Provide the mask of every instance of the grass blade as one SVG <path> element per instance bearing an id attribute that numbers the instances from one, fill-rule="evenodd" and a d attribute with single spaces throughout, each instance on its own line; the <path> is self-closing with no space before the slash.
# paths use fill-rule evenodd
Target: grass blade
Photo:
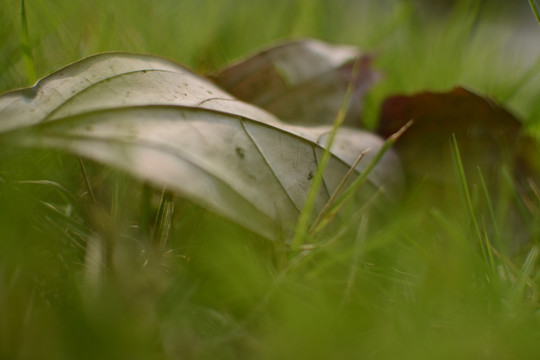
<path id="1" fill-rule="evenodd" d="M 539 24 L 540 22 L 540 8 L 536 2 L 535 0 L 529 0 L 529 3 L 533 12 L 534 13 L 536 18 Z"/>
<path id="2" fill-rule="evenodd" d="M 360 59 L 357 59 L 353 65 L 351 79 L 349 83 L 342 103 L 334 121 L 321 161 L 319 165 L 298 220 L 292 243 L 292 248 L 297 249 L 302 245 L 307 235 L 310 221 L 314 205 L 320 188 L 322 184 L 324 172 L 327 166 L 331 156 L 330 150 L 338 130 L 343 123 L 346 115 L 359 71 Z"/>
<path id="3" fill-rule="evenodd" d="M 368 231 L 368 221 L 366 216 L 363 216 L 360 221 L 356 237 L 351 261 L 350 268 L 341 304 L 342 306 L 350 301 L 351 296 L 353 291 L 357 275 L 359 268 L 359 263 L 361 256 L 363 241 L 366 239 Z"/>
<path id="4" fill-rule="evenodd" d="M 314 225 L 318 224 L 322 220 L 322 216 L 328 212 L 330 208 L 336 200 L 338 196 L 341 192 L 345 186 L 345 185 L 355 171 L 356 168 L 365 155 L 371 149 L 366 149 L 360 154 L 341 181 L 338 186 L 329 199 L 315 220 Z"/>
<path id="5" fill-rule="evenodd" d="M 34 83 L 36 80 L 35 64 L 30 44 L 28 28 L 28 24 L 26 12 L 25 1 L 21 0 L 21 42 L 24 61 L 27 79 L 29 83 Z"/>
<path id="6" fill-rule="evenodd" d="M 93 191 L 93 187 L 92 186 L 86 170 L 85 166 L 81 157 L 78 157 L 79 163 L 85 184 L 87 188 L 91 201 L 95 204 L 97 204 L 97 201 Z"/>
<path id="7" fill-rule="evenodd" d="M 452 136 L 452 145 L 455 163 L 458 179 L 458 183 L 460 186 L 466 205 L 470 218 L 473 223 L 474 231 L 480 243 L 485 254 L 486 249 L 485 248 L 480 229 L 476 216 L 472 199 L 469 189 L 464 167 L 456 138 L 454 134 Z"/>
<path id="8" fill-rule="evenodd" d="M 316 221 L 312 226 L 309 233 L 314 234 L 320 232 L 330 221 L 335 215 L 354 194 L 367 179 L 371 172 L 379 162 L 383 156 L 396 142 L 407 129 L 412 125 L 414 121 L 410 120 L 399 130 L 388 138 L 383 144 L 380 149 L 365 169 L 335 202 L 334 206 L 327 208 L 325 212 L 320 214 Z"/>
<path id="9" fill-rule="evenodd" d="M 154 227 L 153 236 L 153 241 L 157 248 L 162 251 L 165 249 L 165 246 L 171 230 L 173 217 L 174 213 L 174 198 L 172 193 L 168 191 L 164 188 L 162 195 L 161 201 Z"/>
<path id="10" fill-rule="evenodd" d="M 537 289 L 537 285 L 531 277 L 533 274 L 534 269 L 538 258 L 539 252 L 537 247 L 532 247 L 524 261 L 523 265 L 518 274 L 518 278 L 517 278 L 512 290 L 510 299 L 512 304 L 518 305 L 520 301 L 525 294 L 526 287 L 533 285 L 532 286 Z"/>
<path id="11" fill-rule="evenodd" d="M 462 195 L 464 198 L 470 221 L 472 221 L 473 230 L 479 243 L 484 259 L 489 266 L 489 271 L 487 275 L 487 281 L 491 288 L 494 288 L 497 281 L 498 275 L 496 274 L 497 268 L 495 261 L 493 245 L 492 247 L 485 225 L 481 227 L 478 221 L 477 215 L 469 189 L 469 185 L 466 176 L 459 148 L 455 134 L 452 134 L 452 147 L 458 180 L 457 182 L 460 187 Z M 489 203 L 489 196 L 481 174 L 480 172 L 480 177 L 482 182 L 488 203 Z"/>
<path id="12" fill-rule="evenodd" d="M 494 235 L 495 237 L 496 245 L 499 250 L 502 249 L 502 237 L 501 232 L 499 228 L 498 222 L 496 218 L 495 213 L 489 192 L 484 178 L 479 167 L 478 171 L 482 189 L 486 200 L 490 218 L 492 223 Z M 494 269 L 495 266 L 493 260 L 492 248 L 493 248 L 491 244 L 487 235 L 485 236 L 488 248 L 491 264 Z"/>

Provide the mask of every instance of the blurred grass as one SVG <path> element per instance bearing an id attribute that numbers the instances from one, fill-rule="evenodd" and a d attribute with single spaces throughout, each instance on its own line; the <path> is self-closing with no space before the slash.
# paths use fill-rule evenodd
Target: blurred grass
<path id="1" fill-rule="evenodd" d="M 477 232 L 470 231 L 475 212 L 465 206 L 422 208 L 421 194 L 411 193 L 399 209 L 389 209 L 385 227 L 366 229 L 364 221 L 352 225 L 354 231 L 334 244 L 292 253 L 280 244 L 271 244 L 179 198 L 165 246 L 155 246 L 145 225 L 155 227 L 162 189 L 151 190 L 123 174 L 84 160 L 95 201 L 90 195 L 77 159 L 60 153 L 4 148 L 0 153 L 0 359 L 134 358 L 139 359 L 301 359 L 305 358 L 432 359 L 535 359 L 540 353 L 538 238 L 539 213 L 530 215 L 531 243 L 510 257 L 503 247 L 488 262 L 479 247 Z M 209 72 L 270 42 L 290 37 L 311 36 L 334 42 L 354 44 L 377 54 L 376 65 L 386 76 L 368 97 L 366 120 L 369 126 L 376 122 L 379 102 L 389 94 L 466 85 L 502 101 L 518 114 L 532 131 L 540 128 L 538 49 L 515 43 L 524 19 L 535 18 L 531 12 L 522 12 L 512 3 L 463 1 L 430 9 L 412 1 L 368 1 L 258 0 L 253 2 L 197 0 L 173 1 L 37 0 L 26 3 L 28 38 L 38 78 L 84 56 L 105 51 L 132 51 L 166 56 L 201 72 Z M 0 0 L 0 91 L 30 85 L 33 75 L 26 69 L 23 50 L 20 1 Z M 501 227 L 496 235 L 511 243 L 512 228 L 503 211 L 493 211 L 493 218 L 480 221 Z"/>

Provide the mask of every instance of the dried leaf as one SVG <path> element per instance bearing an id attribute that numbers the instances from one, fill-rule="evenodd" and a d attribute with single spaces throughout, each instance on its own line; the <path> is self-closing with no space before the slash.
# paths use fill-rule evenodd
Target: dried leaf
<path id="1" fill-rule="evenodd" d="M 224 89 L 240 99 L 264 108 L 286 122 L 301 124 L 327 124 L 332 123 L 342 104 L 348 84 L 352 82 L 354 90 L 345 123 L 359 125 L 362 114 L 363 97 L 379 76 L 371 67 L 371 56 L 361 54 L 354 46 L 330 45 L 317 40 L 299 40 L 286 43 L 264 50 L 249 58 L 224 69 L 213 76 L 213 80 Z M 353 74 L 354 62 L 358 62 L 358 74 Z"/>
<path id="2" fill-rule="evenodd" d="M 239 101 L 204 79 L 176 64 L 157 57 L 119 53 L 93 56 L 75 63 L 43 79 L 34 87 L 0 95 L 0 142 L 35 147 L 64 149 L 124 170 L 138 177 L 167 188 L 269 239 L 289 239 L 322 153 L 329 127 L 308 128 L 283 124 L 273 116 L 254 106 Z M 315 214 L 320 210 L 358 155 L 369 146 L 373 157 L 382 143 L 380 137 L 357 130 L 343 130 L 338 135 L 332 158 L 324 177 L 324 185 L 315 204 Z M 395 154 L 389 153 L 369 176 L 370 184 L 363 189 L 366 197 L 383 185 L 390 197 L 401 185 L 401 167 Z M 369 163 L 368 159 L 356 168 L 359 173 Z"/>
<path id="3" fill-rule="evenodd" d="M 408 177 L 415 181 L 426 179 L 433 184 L 446 185 L 455 183 L 455 171 L 453 167 L 451 137 L 455 135 L 467 175 L 472 182 L 478 182 L 478 166 L 491 186 L 495 186 L 503 163 L 513 164 L 516 158 L 522 156 L 524 148 L 532 145 L 531 140 L 523 136 L 521 123 L 508 111 L 490 100 L 463 88 L 457 88 L 445 93 L 425 92 L 409 96 L 394 96 L 387 99 L 383 104 L 377 132 L 384 137 L 388 136 L 412 118 L 416 122 L 402 137 L 396 146 Z"/>

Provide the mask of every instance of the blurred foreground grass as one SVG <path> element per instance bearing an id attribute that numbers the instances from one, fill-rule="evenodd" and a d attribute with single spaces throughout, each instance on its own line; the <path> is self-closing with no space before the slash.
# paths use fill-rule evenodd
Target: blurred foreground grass
<path id="1" fill-rule="evenodd" d="M 325 247 L 292 254 L 281 244 L 271 244 L 178 198 L 167 243 L 160 245 L 153 225 L 162 194 L 116 171 L 83 161 L 95 197 L 90 196 L 78 159 L 60 153 L 4 148 L 0 153 L 0 359 L 124 359 L 317 359 L 384 358 L 425 359 L 536 359 L 540 354 L 539 271 L 538 261 L 539 223 L 538 213 L 526 226 L 532 241 L 519 252 L 509 255 L 502 246 L 492 262 L 482 253 L 465 206 L 422 208 L 417 201 L 423 194 L 409 194 L 399 209 L 389 209 L 385 227 L 370 229 L 362 219 L 351 236 Z M 284 38 L 310 36 L 338 43 L 351 43 L 378 54 L 376 65 L 386 75 L 367 100 L 366 122 L 374 124 L 381 99 L 391 93 L 446 89 L 455 85 L 467 85 L 510 106 L 534 133 L 540 126 L 538 48 L 519 43 L 524 19 L 535 19 L 532 13 L 495 0 L 482 6 L 466 0 L 453 7 L 428 9 L 407 1 L 251 1 L 89 1 L 40 0 L 26 3 L 30 46 L 38 78 L 74 60 L 101 51 L 132 51 L 165 56 L 202 72 L 209 72 L 268 43 Z M 20 2 L 0 0 L 0 91 L 29 85 L 21 46 Z M 497 211 L 494 221 L 503 235 L 513 231 L 503 212 Z M 108 247 L 107 270 L 100 265 L 100 246 Z"/>

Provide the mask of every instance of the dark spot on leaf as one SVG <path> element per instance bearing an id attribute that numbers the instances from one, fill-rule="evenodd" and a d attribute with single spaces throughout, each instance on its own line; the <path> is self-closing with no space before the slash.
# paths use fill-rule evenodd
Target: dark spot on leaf
<path id="1" fill-rule="evenodd" d="M 244 159 L 245 155 L 245 149 L 244 149 L 240 147 L 236 147 L 235 150 L 237 154 L 240 157 L 238 158 Z"/>
<path id="2" fill-rule="evenodd" d="M 314 176 L 313 172 L 311 170 L 308 175 L 308 180 L 312 180 Z"/>

